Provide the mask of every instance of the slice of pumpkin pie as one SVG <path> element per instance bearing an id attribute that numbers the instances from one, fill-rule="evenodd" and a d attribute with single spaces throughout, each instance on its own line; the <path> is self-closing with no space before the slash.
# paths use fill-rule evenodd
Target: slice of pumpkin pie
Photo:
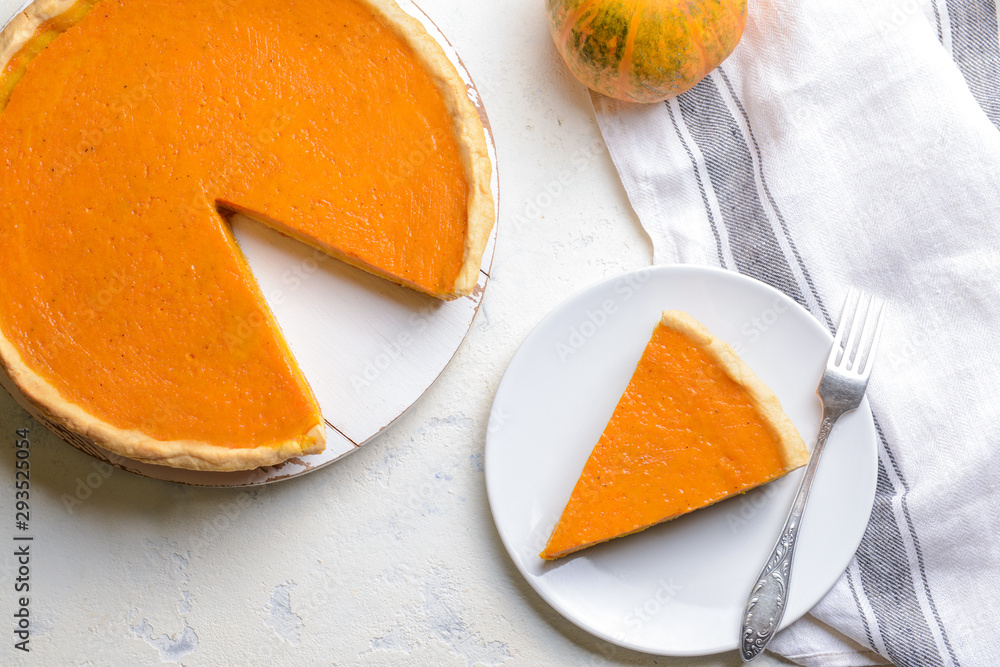
<path id="1" fill-rule="evenodd" d="M 685 312 L 668 311 L 663 314 L 612 417 L 591 454 L 541 557 L 552 560 L 607 540 L 637 532 L 779 478 L 808 462 L 808 450 L 774 394 L 730 348 Z"/>

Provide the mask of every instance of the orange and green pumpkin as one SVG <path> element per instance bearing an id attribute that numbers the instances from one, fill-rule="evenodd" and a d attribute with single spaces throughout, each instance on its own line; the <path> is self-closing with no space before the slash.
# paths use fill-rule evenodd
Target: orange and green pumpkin
<path id="1" fill-rule="evenodd" d="M 639 102 L 658 102 L 675 96 L 691 88 L 715 68 L 733 51 L 743 34 L 747 10 L 746 0 L 546 0 L 550 28 L 558 49 L 576 78 L 593 90 L 620 100 Z"/>

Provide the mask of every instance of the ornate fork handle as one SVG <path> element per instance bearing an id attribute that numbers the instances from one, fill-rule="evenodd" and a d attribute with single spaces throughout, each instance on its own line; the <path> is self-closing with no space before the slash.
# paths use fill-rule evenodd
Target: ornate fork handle
<path id="1" fill-rule="evenodd" d="M 865 300 L 863 293 L 850 289 L 834 339 L 825 370 L 816 390 L 823 406 L 823 416 L 817 440 L 797 491 L 794 502 L 779 538 L 751 590 L 743 613 L 739 645 L 741 658 L 749 662 L 760 654 L 768 644 L 779 626 L 787 606 L 792 562 L 801 520 L 819 461 L 831 430 L 842 415 L 859 407 L 866 391 L 880 337 L 884 303 L 872 297 Z"/>
<path id="2" fill-rule="evenodd" d="M 797 491 L 793 505 L 778 539 L 757 579 L 757 583 L 753 586 L 744 609 L 740 645 L 740 654 L 744 661 L 752 660 L 764 650 L 779 626 L 787 604 L 789 587 L 789 578 L 800 522 L 818 463 L 830 432 L 841 415 L 842 411 L 832 412 L 824 407 L 823 418 L 815 446 Z"/>

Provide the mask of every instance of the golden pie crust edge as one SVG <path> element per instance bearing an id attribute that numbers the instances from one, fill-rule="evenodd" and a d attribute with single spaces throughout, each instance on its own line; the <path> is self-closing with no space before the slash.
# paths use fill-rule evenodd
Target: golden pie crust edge
<path id="1" fill-rule="evenodd" d="M 419 20 L 407 13 L 392 0 L 361 0 L 407 43 L 428 72 L 433 75 L 451 116 L 465 173 L 469 183 L 467 225 L 463 262 L 451 295 L 442 295 L 446 298 L 471 294 L 479 280 L 482 258 L 490 237 L 495 220 L 493 196 L 491 190 L 492 164 L 488 152 L 484 130 L 484 123 L 470 97 L 469 88 L 439 44 L 427 31 Z"/>
<path id="2" fill-rule="evenodd" d="M 747 392 L 754 407 L 776 439 L 786 473 L 808 463 L 809 452 L 797 430 L 782 408 L 779 400 L 770 388 L 747 366 L 730 345 L 714 336 L 700 323 L 684 311 L 671 310 L 662 312 L 661 324 L 685 336 L 707 354 L 723 370 L 726 375 Z"/>
<path id="3" fill-rule="evenodd" d="M 138 461 L 177 468 L 226 472 L 276 465 L 292 457 L 323 452 L 325 445 L 325 423 L 320 422 L 301 437 L 251 448 L 230 448 L 196 440 L 158 440 L 139 430 L 121 429 L 92 415 L 77 405 L 67 401 L 53 385 L 26 365 L 19 352 L 0 331 L 0 366 L 22 395 L 42 416 L 79 434 L 112 453 Z"/>
<path id="4" fill-rule="evenodd" d="M 185 469 L 227 472 L 275 465 L 296 456 L 320 453 L 325 447 L 325 422 L 318 423 L 302 437 L 250 448 L 230 448 L 195 440 L 158 440 L 139 430 L 120 429 L 94 416 L 64 398 L 54 386 L 25 363 L 19 351 L 0 329 L 0 368 L 42 416 L 87 438 L 108 451 L 137 461 Z M 487 151 L 483 125 L 478 112 L 468 96 L 466 85 L 451 62 L 418 20 L 407 14 L 391 0 L 361 0 L 402 37 L 433 76 L 451 114 L 469 187 L 468 219 L 463 264 L 454 287 L 454 296 L 470 294 L 478 282 L 481 262 L 494 222 L 494 207 L 490 186 L 492 166 Z M 4 68 L 42 23 L 63 13 L 76 4 L 76 0 L 35 0 L 12 18 L 0 32 L 0 69 Z"/>
<path id="5" fill-rule="evenodd" d="M 63 13 L 74 5 L 76 0 L 36 0 L 16 14 L 0 32 L 0 69 L 4 69 L 11 59 L 17 52 L 34 34 L 36 30 L 42 23 Z"/>

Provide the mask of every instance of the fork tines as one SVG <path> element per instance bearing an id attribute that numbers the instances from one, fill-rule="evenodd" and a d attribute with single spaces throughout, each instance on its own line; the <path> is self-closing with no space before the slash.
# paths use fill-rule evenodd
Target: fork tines
<path id="1" fill-rule="evenodd" d="M 880 339 L 883 313 L 885 304 L 884 300 L 868 295 L 852 287 L 848 294 L 827 365 L 862 376 L 870 375 L 872 365 L 868 361 L 874 358 Z"/>

